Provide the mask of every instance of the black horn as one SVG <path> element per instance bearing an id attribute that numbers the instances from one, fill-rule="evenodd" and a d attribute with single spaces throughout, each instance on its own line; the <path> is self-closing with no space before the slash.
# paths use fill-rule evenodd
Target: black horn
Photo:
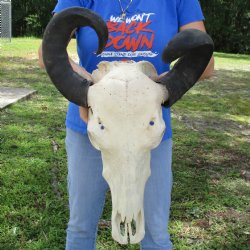
<path id="1" fill-rule="evenodd" d="M 179 33 L 172 39 L 164 50 L 162 56 L 163 61 L 166 63 L 170 63 L 175 60 L 179 58 L 179 59 L 171 70 L 167 74 L 157 81 L 159 83 L 165 85 L 169 93 L 169 98 L 164 104 L 164 106 L 170 107 L 184 95 L 199 79 L 202 74 L 206 68 L 212 56 L 214 47 L 213 42 L 211 38 L 207 33 L 194 29 L 189 29 L 183 31 Z"/>
<path id="2" fill-rule="evenodd" d="M 69 8 L 60 12 L 53 17 L 47 26 L 44 35 L 42 46 L 44 64 L 47 72 L 51 80 L 59 91 L 60 91 L 65 98 L 74 103 L 81 106 L 87 107 L 87 98 L 88 88 L 92 83 L 75 72 L 73 70 L 70 64 L 66 48 L 69 42 L 72 33 L 77 27 L 91 26 L 96 32 L 99 39 L 99 46 L 97 52 L 99 55 L 104 49 L 108 39 L 108 30 L 106 24 L 99 15 L 87 9 L 78 7 L 72 7 L 74 8 Z"/>

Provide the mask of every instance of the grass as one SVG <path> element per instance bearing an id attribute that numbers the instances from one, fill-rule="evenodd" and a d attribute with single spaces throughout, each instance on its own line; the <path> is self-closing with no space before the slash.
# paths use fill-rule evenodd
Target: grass
<path id="1" fill-rule="evenodd" d="M 216 73 L 213 79 L 198 84 L 179 102 L 173 108 L 174 151 L 173 160 L 174 183 L 172 196 L 171 219 L 169 228 L 175 249 L 208 249 L 243 250 L 250 249 L 250 183 L 244 179 L 244 171 L 249 171 L 250 153 L 249 147 L 250 113 L 250 56 L 215 53 Z M 33 38 L 16 38 L 10 43 L 0 45 L 0 86 L 25 87 L 37 90 L 37 94 L 29 100 L 17 103 L 1 112 L 0 151 L 0 250 L 64 250 L 65 238 L 65 231 L 68 215 L 66 183 L 66 161 L 64 143 L 64 121 L 67 103 L 49 82 L 47 74 L 37 66 L 37 50 L 41 40 Z M 111 229 L 108 227 L 99 229 L 97 246 L 97 250 L 139 249 L 138 245 L 121 247 L 111 239 Z M 109 220 L 111 215 L 110 193 L 108 195 L 102 219 Z M 75 58 L 75 45 L 72 41 L 69 50 L 71 55 Z"/>

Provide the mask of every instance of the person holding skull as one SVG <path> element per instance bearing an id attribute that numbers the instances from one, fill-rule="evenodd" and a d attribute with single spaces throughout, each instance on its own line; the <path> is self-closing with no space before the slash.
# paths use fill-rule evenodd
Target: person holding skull
<path id="1" fill-rule="evenodd" d="M 105 23 L 94 22 L 99 18 L 89 15 L 88 26 L 76 29 L 77 49 L 80 60 L 79 65 L 69 58 L 61 62 L 71 66 L 74 71 L 69 72 L 70 79 L 75 78 L 61 88 L 61 81 L 66 82 L 64 73 L 60 79 L 58 72 L 54 75 L 49 73 L 53 82 L 53 76 L 59 90 L 70 100 L 66 121 L 66 145 L 68 160 L 68 186 L 70 210 L 70 217 L 67 230 L 66 250 L 73 250 L 83 249 L 90 250 L 95 249 L 97 226 L 105 202 L 105 194 L 108 189 L 108 185 L 102 175 L 102 166 L 101 153 L 92 146 L 87 135 L 88 109 L 87 100 L 78 88 L 79 77 L 73 73 L 76 72 L 85 79 L 83 83 L 87 86 L 91 86 L 91 73 L 100 61 L 131 60 L 138 62 L 145 59 L 155 66 L 160 76 L 155 81 L 167 87 L 169 98 L 163 105 L 163 116 L 166 126 L 166 130 L 159 146 L 151 152 L 151 175 L 146 183 L 144 199 L 145 221 L 145 236 L 141 243 L 141 249 L 155 249 L 168 250 L 173 248 L 168 231 L 168 224 L 171 199 L 172 177 L 172 135 L 170 113 L 170 107 L 187 91 L 191 88 L 198 79 L 202 80 L 211 76 L 213 72 L 213 58 L 209 61 L 212 54 L 212 42 L 196 30 L 205 32 L 204 19 L 198 0 L 161 0 L 153 2 L 148 0 L 59 0 L 53 12 L 58 13 L 68 8 L 81 7 L 91 10 L 101 16 Z M 71 17 L 72 22 L 65 18 L 60 24 L 59 32 L 69 32 L 78 23 L 77 8 Z M 57 54 L 61 56 L 61 45 L 57 48 L 54 43 L 52 50 L 46 48 L 46 57 L 50 59 L 50 54 Z M 162 62 L 162 54 L 164 60 L 170 62 L 180 57 L 180 62 L 168 73 L 170 65 Z M 51 60 L 43 61 L 42 46 L 39 51 L 39 61 L 42 68 L 45 62 L 47 71 Z M 170 43 L 166 50 L 164 46 L 179 32 L 181 32 L 174 43 Z M 64 45 L 68 42 L 68 36 L 62 36 Z M 74 95 L 69 90 L 73 85 L 76 86 Z M 99 47 L 98 54 L 92 53 Z M 195 29 L 190 32 L 184 32 L 189 29 Z M 97 40 L 96 33 L 99 39 L 99 46 Z M 68 56 L 64 54 L 64 59 Z M 58 56 L 57 60 L 61 60 Z"/>

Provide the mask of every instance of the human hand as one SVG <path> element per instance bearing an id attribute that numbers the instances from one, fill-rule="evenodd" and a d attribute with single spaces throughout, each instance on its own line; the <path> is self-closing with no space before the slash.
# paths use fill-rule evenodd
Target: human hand
<path id="1" fill-rule="evenodd" d="M 153 81 L 157 82 L 164 76 L 169 72 L 163 72 L 163 73 L 155 77 L 154 76 L 150 77 Z"/>

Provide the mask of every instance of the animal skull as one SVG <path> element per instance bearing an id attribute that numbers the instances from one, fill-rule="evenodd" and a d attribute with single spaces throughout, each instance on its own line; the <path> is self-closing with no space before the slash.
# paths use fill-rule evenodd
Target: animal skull
<path id="1" fill-rule="evenodd" d="M 98 65 L 98 69 L 93 72 L 92 76 L 94 83 L 89 89 L 88 94 L 89 113 L 88 132 L 90 140 L 96 149 L 101 150 L 103 165 L 103 175 L 110 187 L 112 196 L 112 235 L 115 240 L 122 244 L 128 244 L 128 234 L 131 243 L 138 243 L 144 238 L 144 220 L 143 201 L 145 184 L 150 174 L 150 150 L 158 146 L 161 140 L 165 130 L 165 124 L 162 117 L 162 110 L 161 105 L 167 98 L 167 92 L 164 86 L 157 84 L 147 76 L 156 77 L 157 75 L 153 65 L 148 62 L 116 62 L 103 62 Z M 120 228 L 123 223 L 125 232 Z M 132 229 L 134 223 L 135 228 L 134 233 Z"/>

